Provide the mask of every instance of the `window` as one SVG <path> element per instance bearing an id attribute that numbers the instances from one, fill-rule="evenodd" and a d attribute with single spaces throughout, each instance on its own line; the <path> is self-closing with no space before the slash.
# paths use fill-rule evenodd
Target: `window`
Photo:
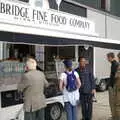
<path id="1" fill-rule="evenodd" d="M 28 1 L 31 6 L 36 7 L 47 9 L 49 9 L 49 4 L 48 0 L 30 0 Z"/>
<path id="2" fill-rule="evenodd" d="M 19 0 L 17 1 L 27 2 L 28 4 L 29 0 Z"/>
<path id="3" fill-rule="evenodd" d="M 106 0 L 101 0 L 101 9 L 106 10 Z"/>
<path id="4" fill-rule="evenodd" d="M 61 3 L 60 7 L 60 11 L 62 11 L 76 15 L 86 17 L 87 15 L 87 9 L 83 7 L 81 7 L 78 5 L 72 4 L 71 2 L 63 0 Z M 55 1 L 56 0 L 48 0 L 50 8 L 52 9 L 56 9 L 57 11 L 57 5 Z M 75 0 L 73 1 L 77 2 Z M 78 13 L 78 11 L 79 11 L 79 12 Z"/>
<path id="5" fill-rule="evenodd" d="M 101 0 L 101 9 L 103 10 L 110 11 L 110 1 L 112 0 Z"/>
<path id="6" fill-rule="evenodd" d="M 43 0 L 36 0 L 35 2 L 35 6 L 38 7 L 42 8 L 43 6 Z"/>

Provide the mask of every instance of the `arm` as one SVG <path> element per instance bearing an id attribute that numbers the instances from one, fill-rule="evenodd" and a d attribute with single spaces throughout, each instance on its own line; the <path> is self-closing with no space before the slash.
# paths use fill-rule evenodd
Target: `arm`
<path id="1" fill-rule="evenodd" d="M 19 84 L 18 85 L 18 91 L 24 92 L 24 91 L 28 86 L 27 77 L 26 79 L 25 73 L 21 78 L 21 80 Z"/>
<path id="2" fill-rule="evenodd" d="M 81 87 L 81 83 L 80 78 L 77 78 L 77 88 L 79 89 Z"/>
<path id="3" fill-rule="evenodd" d="M 109 85 L 113 87 L 113 86 L 115 82 L 115 76 L 118 69 L 118 63 L 116 62 L 114 62 L 111 67 L 111 72 Z"/>
<path id="4" fill-rule="evenodd" d="M 45 76 L 43 72 L 43 75 L 44 87 L 48 87 L 49 85 L 48 81 L 47 81 Z"/>
<path id="5" fill-rule="evenodd" d="M 115 75 L 118 69 L 118 65 L 117 62 L 115 63 L 113 63 L 111 70 L 111 79 L 113 79 L 114 81 Z"/>
<path id="6" fill-rule="evenodd" d="M 91 79 L 92 90 L 92 94 L 96 94 L 96 86 L 94 78 L 92 73 L 89 73 L 90 81 Z"/>
<path id="7" fill-rule="evenodd" d="M 65 80 L 64 76 L 65 78 L 64 73 L 62 73 L 59 78 L 60 82 L 59 80 L 59 87 L 60 91 L 63 91 L 65 85 L 64 82 L 64 78 Z"/>
<path id="8" fill-rule="evenodd" d="M 64 83 L 63 80 L 60 80 L 59 87 L 60 91 L 63 91 L 64 87 L 63 88 Z"/>
<path id="9" fill-rule="evenodd" d="M 77 82 L 77 88 L 79 89 L 81 86 L 81 82 L 79 76 L 79 75 L 75 70 L 75 74 Z"/>

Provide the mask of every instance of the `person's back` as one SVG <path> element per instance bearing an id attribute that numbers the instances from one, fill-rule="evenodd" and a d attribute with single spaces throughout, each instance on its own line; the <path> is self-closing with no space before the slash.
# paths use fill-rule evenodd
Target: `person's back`
<path id="1" fill-rule="evenodd" d="M 44 93 L 45 77 L 43 73 L 43 72 L 35 70 L 31 70 L 33 71 L 30 71 L 24 74 L 24 75 L 26 79 L 26 83 L 28 83 L 28 85 L 25 91 L 23 92 L 25 100 L 24 102 L 28 104 L 29 102 L 30 107 L 32 104 L 32 111 L 34 111 L 43 107 L 46 106 L 44 94 L 42 93 Z M 26 111 L 30 111 L 27 109 L 26 107 Z M 36 105 L 38 106 L 35 106 Z"/>
<path id="2" fill-rule="evenodd" d="M 26 64 L 27 66 L 26 65 L 27 69 L 27 72 L 24 73 L 22 77 L 21 81 L 18 86 L 18 90 L 22 92 L 23 92 L 24 98 L 24 102 L 25 120 L 30 120 L 32 115 L 32 119 L 36 120 L 41 119 L 39 120 L 44 120 L 44 108 L 46 105 L 44 93 L 44 88 L 45 84 L 47 87 L 48 82 L 46 81 L 44 73 L 40 71 L 36 70 L 36 66 L 37 64 L 35 60 L 30 58 L 31 59 L 28 59 Z M 37 119 L 36 117 L 37 114 Z"/>
<path id="3" fill-rule="evenodd" d="M 65 104 L 65 108 L 67 115 L 67 120 L 77 120 L 77 102 L 79 99 L 79 91 L 78 91 L 81 85 L 81 84 L 78 73 L 77 72 L 72 70 L 72 61 L 70 60 L 66 60 L 63 62 L 65 66 L 66 71 L 65 69 L 65 72 L 61 73 L 60 78 L 59 77 L 60 81 L 59 87 L 60 89 L 63 93 L 63 99 Z M 72 85 L 73 83 L 74 85 Z M 75 84 L 74 83 L 75 81 Z"/>
<path id="4" fill-rule="evenodd" d="M 27 87 L 30 89 L 26 89 L 25 93 L 26 92 L 28 92 L 32 94 L 36 93 L 39 94 L 43 94 L 43 92 L 44 86 L 43 88 L 44 84 L 44 77 L 45 77 L 43 73 L 43 72 L 36 70 L 32 70 L 34 71 L 30 71 L 26 73 L 25 72 L 25 76 L 28 81 L 30 85 L 30 86 Z"/>

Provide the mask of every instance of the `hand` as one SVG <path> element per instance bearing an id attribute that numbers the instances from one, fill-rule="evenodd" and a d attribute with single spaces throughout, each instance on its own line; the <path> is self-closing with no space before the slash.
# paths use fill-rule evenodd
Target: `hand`
<path id="1" fill-rule="evenodd" d="M 92 94 L 96 95 L 94 94 L 96 94 L 96 90 L 94 88 L 92 91 Z"/>
<path id="2" fill-rule="evenodd" d="M 81 82 L 79 78 L 77 80 L 77 88 L 79 89 L 81 86 Z"/>

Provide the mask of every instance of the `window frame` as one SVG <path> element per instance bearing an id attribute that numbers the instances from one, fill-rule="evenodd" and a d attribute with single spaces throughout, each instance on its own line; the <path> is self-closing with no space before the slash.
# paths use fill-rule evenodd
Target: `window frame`
<path id="1" fill-rule="evenodd" d="M 26 2 L 18 0 L 12 0 L 12 2 L 22 4 L 26 5 L 30 5 L 30 3 L 28 2 Z M 31 0 L 29 0 L 29 1 L 30 1 Z"/>
<path id="2" fill-rule="evenodd" d="M 100 7 L 102 10 L 106 10 L 106 0 L 100 0 Z"/>

